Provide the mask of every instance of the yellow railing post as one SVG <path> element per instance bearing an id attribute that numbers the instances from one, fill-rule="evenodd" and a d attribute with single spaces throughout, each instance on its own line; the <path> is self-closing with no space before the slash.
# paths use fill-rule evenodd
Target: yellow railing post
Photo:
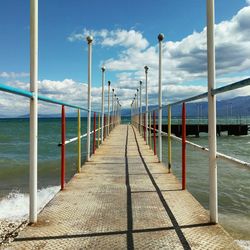
<path id="1" fill-rule="evenodd" d="M 171 107 L 169 104 L 168 109 L 168 169 L 170 173 L 171 170 L 172 154 L 171 143 Z"/>
<path id="2" fill-rule="evenodd" d="M 81 171 L 81 118 L 80 109 L 78 109 L 78 173 L 82 172 Z"/>

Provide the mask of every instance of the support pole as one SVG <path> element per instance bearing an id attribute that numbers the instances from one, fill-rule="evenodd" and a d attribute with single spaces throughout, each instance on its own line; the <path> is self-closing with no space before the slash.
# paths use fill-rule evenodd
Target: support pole
<path id="1" fill-rule="evenodd" d="M 93 136 L 93 154 L 95 154 L 96 146 L 96 112 L 94 112 L 94 121 Z"/>
<path id="2" fill-rule="evenodd" d="M 107 126 L 108 124 L 107 129 L 107 136 L 109 136 L 110 130 L 110 87 L 111 83 L 112 82 L 108 81 L 108 117 Z"/>
<path id="3" fill-rule="evenodd" d="M 103 143 L 104 133 L 105 128 L 104 125 L 104 89 L 105 85 L 104 87 L 105 81 L 105 68 L 103 65 L 102 70 L 102 111 L 101 115 L 102 117 L 101 121 L 102 119 L 101 126 L 101 143 Z"/>
<path id="4" fill-rule="evenodd" d="M 168 109 L 168 169 L 169 173 L 171 172 L 172 156 L 171 140 L 171 107 L 169 104 Z"/>
<path id="5" fill-rule="evenodd" d="M 157 112 L 153 111 L 153 117 L 154 131 L 153 129 L 154 135 L 154 155 L 156 155 L 156 113 Z"/>
<path id="6" fill-rule="evenodd" d="M 164 38 L 164 36 L 163 34 L 159 34 L 158 36 L 159 46 L 159 81 L 158 98 L 158 104 L 159 108 L 158 119 L 158 134 L 159 158 L 159 162 L 162 162 L 162 42 Z"/>
<path id="7" fill-rule="evenodd" d="M 30 0 L 30 90 L 33 94 L 33 98 L 30 99 L 30 156 L 29 162 L 30 160 L 29 167 L 29 198 L 30 196 L 29 203 L 29 223 L 37 223 L 37 148 L 38 126 L 38 98 L 37 100 L 38 92 L 38 0 Z"/>
<path id="8" fill-rule="evenodd" d="M 184 102 L 182 105 L 182 190 L 185 190 L 186 188 L 186 106 Z"/>
<path id="9" fill-rule="evenodd" d="M 216 126 L 216 96 L 212 95 L 212 90 L 216 88 L 215 79 L 215 55 L 214 32 L 214 0 L 207 0 L 207 47 L 208 69 L 208 124 L 209 132 L 208 130 L 209 146 L 209 184 L 210 188 L 209 193 L 209 199 L 210 221 L 212 223 L 218 223 L 218 204 L 217 183 L 217 164 L 216 155 L 217 149 Z"/>
<path id="10" fill-rule="evenodd" d="M 149 70 L 148 66 L 146 66 L 144 67 L 145 71 L 145 79 L 146 77 L 145 82 L 145 97 L 146 113 L 146 119 L 145 123 L 146 129 L 146 142 L 147 146 L 149 144 L 148 135 L 148 114 L 149 116 L 148 111 L 148 68 Z"/>
<path id="11" fill-rule="evenodd" d="M 92 36 L 88 36 L 87 38 L 88 46 L 88 113 L 87 130 L 87 161 L 91 160 L 90 159 L 90 138 L 91 120 L 91 92 L 92 70 L 92 44 L 93 38 Z"/>
<path id="12" fill-rule="evenodd" d="M 80 109 L 78 109 L 78 173 L 82 172 L 81 171 L 81 116 Z"/>
<path id="13" fill-rule="evenodd" d="M 66 126 L 65 117 L 65 109 L 64 105 L 62 105 L 61 118 L 61 150 L 61 190 L 65 189 L 64 188 L 65 180 L 65 142 L 66 138 L 65 131 L 66 133 L 65 124 Z"/>

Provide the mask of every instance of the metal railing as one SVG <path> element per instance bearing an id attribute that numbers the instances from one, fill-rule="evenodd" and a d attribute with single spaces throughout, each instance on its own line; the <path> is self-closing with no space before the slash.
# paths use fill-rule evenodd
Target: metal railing
<path id="1" fill-rule="evenodd" d="M 168 139 L 168 164 L 169 172 L 171 169 L 172 160 L 171 143 L 171 138 L 176 139 L 182 143 L 182 189 L 186 189 L 186 144 L 189 144 L 196 148 L 201 149 L 209 154 L 209 200 L 210 222 L 213 223 L 218 223 L 218 201 L 217 178 L 217 158 L 219 158 L 232 162 L 250 169 L 250 163 L 246 162 L 224 154 L 217 152 L 217 142 L 216 129 L 217 125 L 216 108 L 216 96 L 219 94 L 245 87 L 250 85 L 250 78 L 222 87 L 216 88 L 215 71 L 215 54 L 214 31 L 214 0 L 207 0 L 207 55 L 208 87 L 208 91 L 199 95 L 191 97 L 166 105 L 162 105 L 162 60 L 161 43 L 164 37 L 161 33 L 158 37 L 159 45 L 159 63 L 158 106 L 149 112 L 148 102 L 147 83 L 148 66 L 144 67 L 145 71 L 146 101 L 145 99 L 146 109 L 144 121 L 142 123 L 142 114 L 141 99 L 139 105 L 138 96 L 142 94 L 137 92 L 131 103 L 131 123 L 138 128 L 139 132 L 143 136 L 146 143 L 152 146 L 151 137 L 151 131 L 153 131 L 154 144 L 153 142 L 154 155 L 156 152 L 156 132 L 158 133 L 158 144 L 159 150 L 158 157 L 160 163 L 162 160 L 162 135 L 167 135 Z M 198 100 L 208 98 L 208 137 L 209 146 L 207 149 L 186 140 L 186 103 Z M 182 132 L 181 130 L 182 137 L 181 139 L 171 134 L 171 107 L 182 103 Z M 167 108 L 168 112 L 168 132 L 166 133 L 162 132 L 162 112 L 163 108 Z M 156 130 L 156 110 L 158 113 L 158 129 Z M 152 126 L 152 111 L 153 113 L 153 129 Z M 141 82 L 140 84 L 140 91 L 141 89 Z M 148 125 L 148 119 L 150 124 Z"/>
<path id="2" fill-rule="evenodd" d="M 98 139 L 101 135 L 101 142 L 103 142 L 104 138 L 109 135 L 110 131 L 114 128 L 117 123 L 120 123 L 121 105 L 118 98 L 114 93 L 114 88 L 112 91 L 112 111 L 110 111 L 110 83 L 109 81 L 108 98 L 108 112 L 105 116 L 104 109 L 104 93 L 105 71 L 105 67 L 102 67 L 102 95 L 101 112 L 97 112 L 91 110 L 91 95 L 92 73 L 92 44 L 93 38 L 90 36 L 87 37 L 88 49 L 88 104 L 87 108 L 75 105 L 41 95 L 38 92 L 38 0 L 30 0 L 30 91 L 25 90 L 1 84 L 0 85 L 0 91 L 6 92 L 29 98 L 30 102 L 30 138 L 29 169 L 29 223 L 37 223 L 37 174 L 38 152 L 37 148 L 38 142 L 38 100 L 62 106 L 61 115 L 61 143 L 58 144 L 61 146 L 61 189 L 64 189 L 65 175 L 65 145 L 78 140 L 78 171 L 80 171 L 81 163 L 81 138 L 87 137 L 87 161 L 90 157 L 90 135 L 93 134 L 93 152 L 95 152 L 95 148 L 96 132 L 98 132 Z M 65 126 L 66 120 L 65 107 L 73 108 L 78 111 L 78 133 L 77 137 L 66 141 L 66 135 Z M 81 110 L 86 111 L 88 116 L 87 121 L 87 133 L 81 136 Z M 94 113 L 94 128 L 91 132 L 91 114 Z M 98 128 L 96 128 L 96 114 L 98 113 Z M 102 121 L 100 125 L 100 120 Z"/>

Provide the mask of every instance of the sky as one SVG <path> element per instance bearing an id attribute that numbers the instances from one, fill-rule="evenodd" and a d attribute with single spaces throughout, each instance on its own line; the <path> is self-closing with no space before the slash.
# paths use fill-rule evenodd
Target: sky
<path id="1" fill-rule="evenodd" d="M 160 32 L 166 36 L 163 42 L 163 103 L 165 104 L 202 93 L 207 91 L 206 56 L 206 0 L 200 0 L 143 0 L 108 0 L 104 1 L 96 0 L 39 0 L 39 92 L 49 97 L 86 107 L 87 95 L 87 48 L 86 35 L 93 35 L 94 39 L 93 47 L 92 100 L 94 110 L 101 110 L 101 68 L 104 64 L 106 68 L 106 86 L 109 79 L 123 107 L 129 106 L 141 79 L 145 83 L 144 65 L 149 67 L 149 105 L 157 104 L 158 80 L 158 44 L 157 37 Z M 250 73 L 250 0 L 215 0 L 216 27 L 215 27 L 217 86 L 222 86 L 249 77 Z M 29 90 L 29 0 L 1 0 L 0 17 L 0 83 Z M 28 100 L 5 93 L 0 93 L 0 108 L 3 116 L 17 116 L 29 113 Z M 39 113 L 56 113 L 60 112 L 60 107 L 41 103 L 39 107 Z M 245 88 L 217 97 L 221 99 L 250 94 L 250 88 Z M 107 85 L 105 97 L 107 101 Z"/>

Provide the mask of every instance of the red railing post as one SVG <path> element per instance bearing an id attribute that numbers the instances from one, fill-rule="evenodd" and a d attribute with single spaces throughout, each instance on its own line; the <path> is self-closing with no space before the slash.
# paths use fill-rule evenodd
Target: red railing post
<path id="1" fill-rule="evenodd" d="M 106 136 L 106 116 L 104 113 L 104 126 L 103 130 L 104 130 L 103 140 L 105 140 Z"/>
<path id="2" fill-rule="evenodd" d="M 94 127 L 93 131 L 94 129 L 93 134 L 93 154 L 95 154 L 96 146 L 96 112 L 94 112 Z"/>
<path id="3" fill-rule="evenodd" d="M 154 127 L 154 131 L 153 129 L 154 133 L 154 155 L 156 155 L 156 113 L 154 110 L 153 114 L 153 118 L 154 122 L 153 120 Z"/>
<path id="4" fill-rule="evenodd" d="M 185 190 L 186 188 L 186 107 L 185 103 L 183 103 L 182 108 L 182 190 Z"/>
<path id="5" fill-rule="evenodd" d="M 146 141 L 146 115 L 144 112 L 144 141 Z"/>
<path id="6" fill-rule="evenodd" d="M 61 116 L 61 148 L 61 190 L 65 189 L 64 188 L 65 180 L 65 148 L 66 130 L 66 126 L 65 113 L 65 109 L 64 105 L 62 105 Z"/>

